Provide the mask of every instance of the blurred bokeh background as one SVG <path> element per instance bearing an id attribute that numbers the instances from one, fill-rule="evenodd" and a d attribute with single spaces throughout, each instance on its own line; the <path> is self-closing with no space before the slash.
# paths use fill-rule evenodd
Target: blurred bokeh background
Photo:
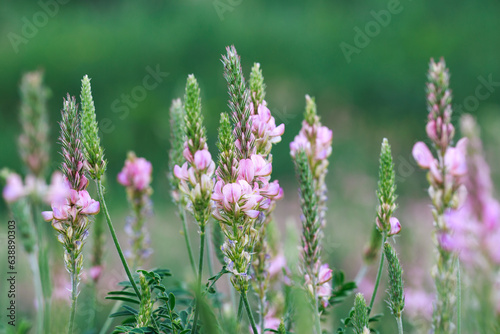
<path id="1" fill-rule="evenodd" d="M 155 218 L 150 222 L 155 252 L 149 265 L 172 268 L 180 281 L 188 271 L 184 247 L 179 236 L 180 224 L 171 205 L 167 177 L 169 133 L 168 109 L 172 99 L 183 96 L 186 75 L 194 73 L 201 86 L 202 102 L 212 155 L 216 155 L 217 126 L 220 112 L 227 111 L 227 91 L 220 60 L 226 46 L 234 44 L 242 58 L 243 71 L 248 75 L 253 62 L 261 63 L 267 87 L 267 103 L 278 123 L 285 123 L 286 130 L 281 143 L 274 147 L 273 175 L 285 189 L 285 199 L 277 205 L 276 220 L 282 232 L 287 222 L 298 224 L 299 211 L 293 167 L 288 147 L 301 126 L 305 93 L 315 97 L 323 124 L 333 129 L 334 138 L 328 182 L 330 198 L 325 258 L 331 265 L 345 270 L 352 279 L 360 264 L 363 245 L 367 241 L 375 213 L 379 149 L 382 138 L 387 137 L 391 143 L 398 177 L 399 217 L 403 225 L 399 244 L 408 281 L 423 276 L 413 284 L 418 286 L 428 279 L 432 253 L 430 249 L 432 223 L 428 209 L 425 177 L 410 156 L 414 142 L 425 139 L 425 82 L 429 59 L 444 57 L 451 72 L 455 125 L 464 111 L 473 114 L 480 123 L 487 156 L 497 185 L 500 181 L 498 147 L 500 143 L 500 41 L 499 2 L 494 0 L 435 1 L 387 0 L 363 1 L 266 1 L 262 0 L 108 1 L 21 1 L 3 0 L 0 7 L 0 166 L 24 172 L 17 151 L 19 95 L 18 84 L 23 73 L 37 69 L 45 70 L 45 83 L 51 89 L 50 112 L 53 168 L 60 163 L 57 140 L 62 98 L 67 93 L 78 96 L 81 78 L 87 73 L 92 79 L 92 89 L 108 164 L 108 199 L 117 225 L 122 227 L 127 210 L 125 190 L 115 181 L 129 150 L 153 162 Z M 27 283 L 18 315 L 28 317 L 34 312 L 30 300 L 29 287 Z M 155 88 L 144 89 L 144 79 L 151 71 L 159 73 Z M 106 255 L 109 263 L 116 263 L 116 254 L 111 245 Z M 7 221 L 6 205 L 1 202 L 1 221 Z M 389 312 L 381 302 L 377 310 Z M 395 324 L 389 323 L 388 332 L 395 331 Z M 5 224 L 0 224 L 0 231 L 5 232 Z"/>

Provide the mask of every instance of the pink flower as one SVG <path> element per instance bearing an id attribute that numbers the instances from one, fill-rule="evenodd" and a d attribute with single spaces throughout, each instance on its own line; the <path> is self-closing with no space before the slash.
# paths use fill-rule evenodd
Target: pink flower
<path id="1" fill-rule="evenodd" d="M 396 217 L 391 217 L 389 221 L 390 223 L 390 230 L 388 235 L 390 236 L 395 235 L 399 233 L 401 229 L 401 225 L 399 221 Z"/>
<path id="2" fill-rule="evenodd" d="M 318 275 L 318 284 L 321 285 L 328 282 L 332 279 L 332 274 L 333 270 L 329 268 L 329 266 L 328 264 L 324 264 L 320 266 L 320 267 Z"/>
<path id="3" fill-rule="evenodd" d="M 306 136 L 301 131 L 294 139 L 294 141 L 290 143 L 290 149 L 292 157 L 295 157 L 296 152 L 302 149 L 306 151 L 306 152 L 310 151 L 311 144 L 310 143 Z"/>
<path id="4" fill-rule="evenodd" d="M 211 164 L 212 160 L 210 152 L 208 150 L 204 149 L 205 150 L 198 151 L 195 153 L 194 158 L 194 164 L 198 170 L 203 170 L 205 169 Z"/>
<path id="5" fill-rule="evenodd" d="M 93 281 L 97 281 L 100 277 L 102 272 L 102 266 L 92 266 L 89 271 L 90 277 L 91 277 Z"/>
<path id="6" fill-rule="evenodd" d="M 280 254 L 270 260 L 268 270 L 269 276 L 272 277 L 281 273 L 282 269 L 286 267 L 286 259 L 284 255 Z"/>
<path id="7" fill-rule="evenodd" d="M 183 167 L 180 167 L 177 165 L 174 166 L 174 175 L 181 180 L 187 181 L 189 177 L 188 170 L 188 163 L 186 162 L 181 166 Z"/>
<path id="8" fill-rule="evenodd" d="M 239 161 L 238 168 L 238 177 L 245 180 L 250 183 L 253 182 L 255 174 L 255 167 L 254 162 L 250 159 L 243 159 Z"/>
<path id="9" fill-rule="evenodd" d="M 276 127 L 274 117 L 271 116 L 271 112 L 267 107 L 265 101 L 258 106 L 257 114 L 251 116 L 252 122 L 252 130 L 256 137 L 258 142 L 260 140 L 265 141 L 269 140 L 271 144 L 277 143 L 281 141 L 281 136 L 284 132 L 284 123 Z M 250 109 L 253 110 L 253 107 Z"/>
<path id="10" fill-rule="evenodd" d="M 422 290 L 409 289 L 405 289 L 405 310 L 411 318 L 416 318 L 421 317 L 425 319 L 431 319 L 433 307 L 434 300 L 434 296 Z"/>
<path id="11" fill-rule="evenodd" d="M 152 166 L 150 162 L 143 158 L 138 158 L 131 154 L 127 159 L 124 166 L 122 170 L 117 177 L 119 183 L 123 185 L 128 187 L 132 187 L 138 191 L 141 191 L 145 189 L 149 186 L 151 182 Z"/>
<path id="12" fill-rule="evenodd" d="M 432 154 L 426 144 L 422 142 L 417 142 L 414 146 L 412 152 L 413 156 L 417 163 L 421 168 L 429 169 L 434 162 L 434 158 Z"/>
<path id="13" fill-rule="evenodd" d="M 7 183 L 3 190 L 3 196 L 6 202 L 11 203 L 16 201 L 25 195 L 25 191 L 22 179 L 19 175 L 15 173 L 11 173 L 7 178 Z"/>
<path id="14" fill-rule="evenodd" d="M 46 199 L 48 203 L 64 203 L 66 199 L 69 195 L 70 188 L 67 180 L 61 172 L 56 171 L 52 174 L 51 183 L 49 187 Z"/>
<path id="15" fill-rule="evenodd" d="M 464 176 L 467 172 L 467 165 L 465 155 L 461 150 L 457 148 L 449 147 L 446 152 L 445 157 L 445 164 L 448 171 L 451 175 L 456 176 Z"/>
<path id="16" fill-rule="evenodd" d="M 100 210 L 100 204 L 99 202 L 92 199 L 86 190 L 83 190 L 78 192 L 78 199 L 75 204 L 79 208 L 82 213 L 89 215 L 93 215 L 97 214 Z"/>
<path id="17" fill-rule="evenodd" d="M 272 164 L 266 161 L 262 156 L 253 154 L 251 157 L 251 159 L 254 165 L 255 171 L 255 175 L 259 177 L 265 177 L 270 175 L 272 171 Z"/>

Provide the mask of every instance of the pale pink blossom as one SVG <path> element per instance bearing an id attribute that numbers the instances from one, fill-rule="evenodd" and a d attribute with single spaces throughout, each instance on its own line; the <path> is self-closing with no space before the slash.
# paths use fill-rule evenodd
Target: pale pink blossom
<path id="1" fill-rule="evenodd" d="M 65 203 L 51 203 L 52 211 L 46 211 L 42 212 L 42 216 L 45 221 L 62 220 L 72 219 L 76 218 L 77 214 L 81 213 L 87 215 L 93 215 L 97 214 L 100 210 L 100 206 L 99 202 L 92 199 L 86 190 L 77 191 L 71 188 L 69 198 L 66 199 Z"/>
<path id="2" fill-rule="evenodd" d="M 401 225 L 399 221 L 396 217 L 391 217 L 389 220 L 390 226 L 390 230 L 388 234 L 390 236 L 392 236 L 398 234 L 401 230 Z"/>
<path id="3" fill-rule="evenodd" d="M 22 197 L 26 194 L 22 179 L 19 175 L 15 173 L 11 173 L 7 178 L 7 183 L 3 190 L 3 196 L 6 202 L 11 203 L 16 201 Z"/>
<path id="4" fill-rule="evenodd" d="M 277 275 L 282 272 L 282 268 L 286 268 L 286 259 L 284 255 L 283 254 L 279 254 L 270 260 L 268 269 L 267 270 L 269 274 L 270 278 Z"/>
<path id="5" fill-rule="evenodd" d="M 413 156 L 417 163 L 421 168 L 429 169 L 434 162 L 434 158 L 431 152 L 425 143 L 424 143 L 420 141 L 415 144 L 412 151 Z"/>
<path id="6" fill-rule="evenodd" d="M 61 172 L 56 171 L 52 174 L 51 183 L 48 189 L 46 199 L 48 203 L 64 203 L 65 199 L 69 196 L 70 187 L 68 182 Z"/>
<path id="7" fill-rule="evenodd" d="M 467 165 L 465 155 L 461 150 L 457 148 L 449 147 L 445 154 L 445 165 L 449 173 L 454 176 L 464 176 L 467 172 Z"/>
<path id="8" fill-rule="evenodd" d="M 324 264 L 320 266 L 318 276 L 318 284 L 321 285 L 328 282 L 332 279 L 332 274 L 333 270 L 329 268 L 329 266 L 328 264 Z"/>
<path id="9" fill-rule="evenodd" d="M 122 170 L 118 175 L 118 182 L 123 185 L 128 187 L 132 187 L 139 191 L 145 190 L 149 186 L 151 182 L 152 166 L 150 162 L 143 158 L 138 158 L 134 156 L 129 156 L 129 158 L 125 161 L 125 165 Z"/>
<path id="10" fill-rule="evenodd" d="M 194 156 L 194 164 L 198 170 L 205 170 L 211 164 L 212 160 L 210 152 L 208 150 L 204 149 L 204 150 L 197 151 Z"/>
<path id="11" fill-rule="evenodd" d="M 405 290 L 405 312 L 407 312 L 409 317 L 414 319 L 417 318 L 431 319 L 432 315 L 434 299 L 434 295 L 426 292 L 422 290 L 418 290 L 409 288 Z"/>

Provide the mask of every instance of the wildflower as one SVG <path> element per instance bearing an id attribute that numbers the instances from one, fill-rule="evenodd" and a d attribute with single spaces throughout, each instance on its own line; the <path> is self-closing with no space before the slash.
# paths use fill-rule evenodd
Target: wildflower
<path id="1" fill-rule="evenodd" d="M 48 142 L 49 130 L 48 122 L 47 101 L 50 94 L 49 90 L 43 83 L 43 71 L 36 71 L 24 74 L 21 82 L 20 89 L 21 98 L 20 117 L 21 125 L 23 131 L 19 138 L 19 149 L 21 157 L 28 169 L 30 174 L 34 175 L 37 178 L 42 178 L 46 170 L 49 159 L 49 152 L 50 146 Z"/>
<path id="2" fill-rule="evenodd" d="M 129 152 L 125 165 L 117 177 L 119 183 L 125 186 L 127 190 L 127 198 L 131 208 L 131 215 L 128 215 L 125 230 L 128 235 L 130 240 L 131 250 L 127 253 L 127 257 L 132 260 L 132 267 L 138 266 L 153 252 L 149 245 L 149 237 L 145 225 L 145 219 L 151 215 L 151 202 L 150 198 L 152 191 L 150 186 L 152 171 L 152 164 L 144 158 L 137 158 L 134 152 Z"/>
<path id="3" fill-rule="evenodd" d="M 433 328 L 436 333 L 452 333 L 454 328 L 455 300 L 454 296 L 456 283 L 455 255 L 451 252 L 455 247 L 457 240 L 454 240 L 454 236 L 445 216 L 448 209 L 457 209 L 464 198 L 465 188 L 463 184 L 463 179 L 467 172 L 466 156 L 467 139 L 461 139 L 455 147 L 451 147 L 455 131 L 451 121 L 451 92 L 449 88 L 449 74 L 443 59 L 436 64 L 431 58 L 429 69 L 427 88 L 428 122 L 426 126 L 427 135 L 431 140 L 438 156 L 437 158 L 431 157 L 429 150 L 422 142 L 416 143 L 413 149 L 413 155 L 419 165 L 425 169 L 429 169 L 428 176 L 430 187 L 428 191 L 432 201 L 436 243 L 438 257 L 436 267 L 433 271 L 438 294 L 434 309 Z"/>
<path id="4" fill-rule="evenodd" d="M 23 182 L 21 178 L 18 174 L 14 173 L 10 173 L 7 178 L 6 185 L 3 190 L 3 196 L 6 202 L 11 203 L 16 201 L 25 195 L 25 191 Z"/>

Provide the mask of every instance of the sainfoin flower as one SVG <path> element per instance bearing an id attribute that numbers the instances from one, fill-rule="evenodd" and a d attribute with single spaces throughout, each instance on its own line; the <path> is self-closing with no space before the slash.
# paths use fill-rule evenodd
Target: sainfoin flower
<path id="1" fill-rule="evenodd" d="M 316 283 L 316 296 L 321 303 L 325 309 L 328 305 L 328 300 L 331 295 L 332 289 L 331 281 L 332 277 L 332 269 L 330 269 L 328 264 L 323 264 L 319 266 L 318 275 Z M 307 273 L 305 276 L 305 285 L 311 293 L 313 293 L 312 288 L 313 290 L 313 283 L 310 276 Z"/>
<path id="2" fill-rule="evenodd" d="M 22 179 L 18 174 L 14 173 L 10 173 L 7 179 L 6 185 L 4 188 L 2 193 L 5 201 L 9 203 L 14 202 L 25 195 L 25 191 L 24 186 Z"/>
<path id="3" fill-rule="evenodd" d="M 144 158 L 136 158 L 135 155 L 126 160 L 125 165 L 122 170 L 118 175 L 118 182 L 123 185 L 128 187 L 132 187 L 138 190 L 143 190 L 150 185 L 151 181 L 152 167 L 151 163 Z"/>
<path id="4" fill-rule="evenodd" d="M 78 191 L 71 189 L 69 198 L 66 199 L 65 203 L 54 203 L 52 206 L 53 211 L 45 211 L 41 213 L 45 221 L 51 222 L 56 221 L 54 226 L 57 230 L 56 226 L 60 226 L 57 221 L 72 220 L 72 221 L 76 220 L 79 214 L 90 215 L 94 215 L 98 213 L 100 209 L 100 205 L 99 202 L 92 199 L 86 190 Z"/>
<path id="5" fill-rule="evenodd" d="M 132 261 L 132 267 L 136 267 L 142 264 L 145 259 L 153 252 L 149 245 L 149 235 L 146 228 L 145 221 L 147 217 L 152 215 L 152 206 L 150 198 L 152 191 L 150 186 L 152 177 L 152 164 L 144 158 L 138 157 L 133 152 L 129 152 L 125 165 L 117 177 L 119 183 L 126 186 L 128 203 L 131 207 L 131 214 L 127 217 L 126 222 L 125 231 L 129 237 L 130 249 L 126 252 L 126 256 Z"/>

